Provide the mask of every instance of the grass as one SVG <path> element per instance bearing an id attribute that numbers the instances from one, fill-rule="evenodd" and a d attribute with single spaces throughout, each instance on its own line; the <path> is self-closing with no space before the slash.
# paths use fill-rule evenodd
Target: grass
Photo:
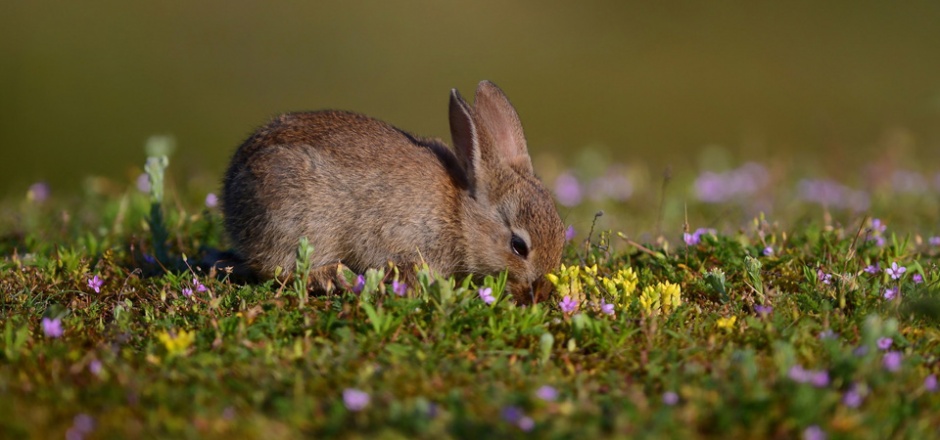
<path id="1" fill-rule="evenodd" d="M 499 293 L 504 279 L 490 277 L 481 287 L 466 280 L 444 280 L 424 271 L 405 297 L 393 294 L 389 270 L 366 273 L 361 292 L 306 297 L 305 281 L 240 286 L 219 273 L 206 273 L 194 263 L 202 254 L 226 246 L 216 209 L 195 209 L 170 190 L 155 224 L 152 198 L 130 189 L 88 192 L 81 199 L 9 200 L 3 204 L 0 271 L 0 437 L 76 437 L 247 438 L 352 437 L 482 438 L 495 437 L 602 438 L 800 438 L 823 434 L 833 438 L 933 438 L 940 429 L 940 395 L 931 381 L 940 371 L 940 271 L 937 266 L 940 249 L 914 231 L 883 230 L 866 215 L 844 215 L 842 225 L 820 211 L 788 230 L 759 216 L 742 228 L 724 224 L 717 232 L 703 231 L 693 245 L 655 235 L 641 244 L 619 232 L 583 229 L 566 247 L 564 269 L 552 275 L 558 290 L 552 301 L 521 308 Z M 895 261 L 907 271 L 896 281 L 884 271 Z M 491 287 L 497 300 L 487 305 L 477 291 Z M 43 319 L 61 324 L 62 336 L 43 327 Z M 573 312 L 562 311 L 563 296 L 578 306 Z M 885 289 L 900 289 L 894 299 L 885 299 Z M 96 275 L 103 281 L 97 292 L 89 282 Z M 864 269 L 876 263 L 882 269 L 873 275 Z M 581 212 L 571 212 L 568 220 L 586 218 Z M 614 304 L 612 316 L 600 306 Z M 153 235 L 168 237 L 154 245 Z"/>

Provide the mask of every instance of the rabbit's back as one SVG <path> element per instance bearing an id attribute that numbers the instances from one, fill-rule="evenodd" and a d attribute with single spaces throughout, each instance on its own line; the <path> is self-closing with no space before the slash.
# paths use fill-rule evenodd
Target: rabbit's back
<path id="1" fill-rule="evenodd" d="M 238 250 L 256 271 L 269 276 L 278 266 L 292 271 L 299 238 L 306 236 L 314 247 L 313 264 L 319 266 L 341 261 L 354 270 L 383 266 L 386 262 L 413 263 L 419 258 L 436 262 L 442 271 L 452 271 L 461 259 L 452 252 L 460 247 L 460 223 L 455 216 L 461 202 L 456 187 L 467 186 L 451 150 L 439 141 L 415 137 L 386 123 L 354 113 L 331 111 L 284 114 L 258 130 L 237 151 L 225 178 L 223 194 L 226 227 Z M 440 241 L 441 236 L 453 238 L 445 247 Z"/>

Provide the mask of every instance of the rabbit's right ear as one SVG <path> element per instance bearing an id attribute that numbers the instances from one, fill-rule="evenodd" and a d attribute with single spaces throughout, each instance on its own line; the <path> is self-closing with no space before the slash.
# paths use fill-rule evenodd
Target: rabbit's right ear
<path id="1" fill-rule="evenodd" d="M 457 158 L 465 174 L 469 185 L 471 196 L 476 197 L 477 180 L 481 171 L 481 154 L 479 144 L 478 132 L 473 120 L 471 108 L 456 89 L 451 89 L 449 110 L 450 128 Z"/>

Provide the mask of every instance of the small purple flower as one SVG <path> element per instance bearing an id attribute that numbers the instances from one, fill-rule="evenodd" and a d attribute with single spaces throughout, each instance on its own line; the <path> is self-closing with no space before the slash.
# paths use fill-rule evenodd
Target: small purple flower
<path id="1" fill-rule="evenodd" d="M 406 294 L 408 285 L 404 282 L 401 282 L 397 280 L 393 280 L 392 287 L 393 292 L 398 296 L 402 297 Z"/>
<path id="2" fill-rule="evenodd" d="M 43 331 L 45 336 L 51 338 L 58 338 L 62 336 L 64 332 L 61 321 L 61 319 L 57 318 L 53 319 L 47 318 L 43 318 L 41 322 L 42 323 Z"/>
<path id="3" fill-rule="evenodd" d="M 940 236 L 932 236 L 928 241 L 930 245 L 936 246 L 940 246 Z"/>
<path id="4" fill-rule="evenodd" d="M 137 177 L 136 182 L 136 186 L 139 191 L 143 193 L 149 193 L 151 189 L 151 185 L 149 176 L 144 172 Z"/>
<path id="5" fill-rule="evenodd" d="M 537 390 L 535 394 L 538 398 L 544 401 L 553 401 L 557 400 L 558 396 L 558 391 L 553 387 L 548 385 L 544 385 Z"/>
<path id="6" fill-rule="evenodd" d="M 361 293 L 363 290 L 365 286 L 366 281 L 364 275 L 359 274 L 361 275 L 357 275 L 356 281 L 353 287 L 352 286 L 352 291 L 357 294 Z"/>
<path id="7" fill-rule="evenodd" d="M 564 313 L 571 313 L 575 311 L 578 307 L 578 303 L 569 296 L 565 296 L 562 301 L 559 302 L 559 306 Z"/>
<path id="8" fill-rule="evenodd" d="M 492 293 L 492 288 L 488 287 L 478 289 L 478 293 L 481 299 L 487 304 L 491 304 L 496 300 Z"/>
<path id="9" fill-rule="evenodd" d="M 818 338 L 818 339 L 823 340 L 834 340 L 838 338 L 838 334 L 836 333 L 831 329 L 828 328 L 819 333 Z"/>
<path id="10" fill-rule="evenodd" d="M 823 370 L 823 371 L 811 371 L 810 383 L 814 386 L 818 388 L 823 388 L 829 385 L 830 380 L 829 375 L 827 371 Z"/>
<path id="11" fill-rule="evenodd" d="M 917 273 L 915 273 L 912 277 L 912 279 L 915 284 L 919 284 L 923 283 L 923 277 L 921 274 Z"/>
<path id="12" fill-rule="evenodd" d="M 876 233 L 883 233 L 886 229 L 887 225 L 883 223 L 880 219 L 875 218 L 871 220 L 871 224 L 872 230 Z"/>
<path id="13" fill-rule="evenodd" d="M 208 193 L 205 199 L 205 204 L 207 208 L 215 208 L 218 204 L 218 197 L 213 193 Z"/>
<path id="14" fill-rule="evenodd" d="M 895 280 L 900 279 L 907 270 L 904 266 L 898 266 L 897 262 L 893 262 L 891 268 L 886 269 L 886 273 L 891 276 L 891 278 Z"/>
<path id="15" fill-rule="evenodd" d="M 892 300 L 897 296 L 898 290 L 897 288 L 888 288 L 884 290 L 883 298 L 887 300 Z"/>
<path id="16" fill-rule="evenodd" d="M 938 380 L 936 375 L 932 374 L 926 377 L 924 381 L 924 387 L 926 391 L 932 392 L 936 392 L 938 389 Z"/>
<path id="17" fill-rule="evenodd" d="M 877 347 L 881 350 L 887 350 L 892 346 L 893 340 L 890 338 L 886 337 L 882 337 L 877 340 Z"/>
<path id="18" fill-rule="evenodd" d="M 363 410 L 370 402 L 370 397 L 368 393 L 354 388 L 346 388 L 343 392 L 343 399 L 345 407 L 350 411 L 357 412 Z"/>
<path id="19" fill-rule="evenodd" d="M 97 293 L 100 293 L 100 288 L 101 288 L 103 284 L 103 280 L 100 279 L 98 275 L 95 275 L 92 279 L 88 280 L 87 285 Z"/>
<path id="20" fill-rule="evenodd" d="M 45 182 L 38 182 L 31 185 L 28 190 L 27 197 L 31 200 L 38 203 L 42 203 L 46 201 L 50 195 L 50 189 L 49 185 Z"/>
<path id="21" fill-rule="evenodd" d="M 193 285 L 195 289 L 195 291 L 199 293 L 203 293 L 207 291 L 208 290 L 206 286 L 199 281 L 199 280 L 194 278 L 193 281 Z"/>
<path id="22" fill-rule="evenodd" d="M 678 394 L 672 391 L 668 391 L 662 394 L 662 401 L 665 405 L 670 406 L 674 406 L 679 402 L 679 398 Z"/>
<path id="23" fill-rule="evenodd" d="M 100 376 L 103 370 L 103 366 L 100 360 L 96 359 L 94 359 L 89 363 L 88 368 L 90 372 L 96 376 Z"/>
<path id="24" fill-rule="evenodd" d="M 865 272 L 873 275 L 879 273 L 880 271 L 880 267 L 878 263 L 877 263 L 873 265 L 868 265 L 864 270 Z"/>
<path id="25" fill-rule="evenodd" d="M 770 306 L 761 305 L 757 305 L 753 308 L 757 314 L 761 316 L 766 316 L 772 313 L 774 307 Z"/>
<path id="26" fill-rule="evenodd" d="M 771 256 L 774 254 L 774 250 L 772 246 L 768 246 L 763 249 L 763 255 L 766 256 Z"/>
<path id="27" fill-rule="evenodd" d="M 508 406 L 503 408 L 501 412 L 501 416 L 506 422 L 515 424 L 522 418 L 524 417 L 524 413 L 522 409 L 516 406 Z"/>
<path id="28" fill-rule="evenodd" d="M 831 277 L 831 275 L 824 272 L 820 269 L 818 269 L 817 272 L 817 279 L 824 284 L 828 284 L 827 285 L 831 284 L 832 275 Z"/>
<path id="29" fill-rule="evenodd" d="M 608 315 L 612 316 L 615 314 L 614 305 L 615 304 L 606 303 L 606 299 L 602 299 L 600 304 L 601 312 Z"/>
<path id="30" fill-rule="evenodd" d="M 853 385 L 848 391 L 843 394 L 842 401 L 844 405 L 850 408 L 857 408 L 861 405 L 863 398 L 856 385 Z"/>
<path id="31" fill-rule="evenodd" d="M 578 180 L 571 172 L 565 171 L 556 178 L 555 183 L 555 192 L 558 202 L 565 207 L 573 207 L 578 205 L 582 200 L 582 192 L 581 185 Z"/>
<path id="32" fill-rule="evenodd" d="M 574 239 L 576 233 L 575 229 L 573 225 L 569 225 L 566 230 L 565 233 L 565 242 L 569 242 Z"/>
<path id="33" fill-rule="evenodd" d="M 860 345 L 853 350 L 853 355 L 857 357 L 863 357 L 868 354 L 868 347 L 865 345 Z"/>
<path id="34" fill-rule="evenodd" d="M 525 432 L 529 432 L 534 429 L 535 423 L 531 417 L 527 416 L 523 416 L 518 420 L 516 424 L 521 430 Z"/>
<path id="35" fill-rule="evenodd" d="M 683 240 L 686 244 L 688 246 L 694 246 L 699 244 L 700 242 L 700 236 L 696 234 L 692 234 L 685 232 L 687 233 L 683 233 Z"/>
<path id="36" fill-rule="evenodd" d="M 808 382 L 810 377 L 808 373 L 802 366 L 798 365 L 793 365 L 788 371 L 788 377 L 792 380 L 798 383 L 804 383 Z"/>
<path id="37" fill-rule="evenodd" d="M 803 435 L 803 440 L 825 440 L 826 436 L 825 432 L 817 425 L 811 425 L 804 430 Z"/>
<path id="38" fill-rule="evenodd" d="M 73 424 L 66 432 L 66 440 L 80 440 L 93 431 L 95 423 L 93 418 L 86 414 L 77 414 L 73 420 Z"/>
<path id="39" fill-rule="evenodd" d="M 882 361 L 884 369 L 891 372 L 896 372 L 900 370 L 903 356 L 901 352 L 896 351 L 886 352 L 883 357 Z"/>
<path id="40" fill-rule="evenodd" d="M 187 287 L 183 287 L 181 290 L 181 292 L 183 296 L 188 298 L 192 296 L 193 292 L 193 291 L 191 288 Z"/>

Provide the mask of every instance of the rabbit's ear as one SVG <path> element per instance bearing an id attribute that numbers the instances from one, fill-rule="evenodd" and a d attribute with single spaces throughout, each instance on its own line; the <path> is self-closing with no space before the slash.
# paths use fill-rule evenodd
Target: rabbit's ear
<path id="1" fill-rule="evenodd" d="M 474 105 L 474 113 L 481 129 L 485 132 L 491 146 L 483 154 L 487 156 L 492 156 L 502 162 L 514 167 L 521 167 L 529 172 L 533 172 L 530 158 L 527 151 L 527 146 L 520 120 L 516 111 L 506 96 L 498 86 L 488 81 L 482 81 L 477 87 Z"/>
<path id="2" fill-rule="evenodd" d="M 456 155 L 469 183 L 471 194 L 475 194 L 476 180 L 479 176 L 481 156 L 477 131 L 473 118 L 471 108 L 455 88 L 451 90 L 449 109 L 450 128 Z"/>

